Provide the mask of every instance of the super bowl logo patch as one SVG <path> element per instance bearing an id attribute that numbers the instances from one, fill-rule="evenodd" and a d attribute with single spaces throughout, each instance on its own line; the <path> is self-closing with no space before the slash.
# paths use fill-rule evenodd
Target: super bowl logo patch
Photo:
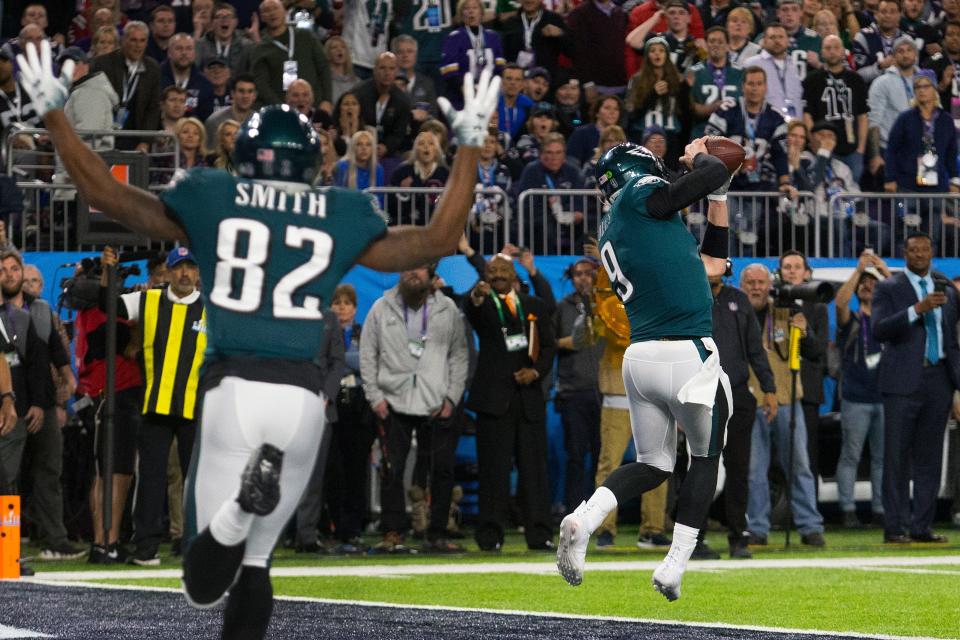
<path id="1" fill-rule="evenodd" d="M 731 312 L 735 312 L 738 311 L 738 305 L 735 301 L 732 301 L 728 302 L 728 308 Z"/>
<path id="2" fill-rule="evenodd" d="M 265 148 L 263 149 L 258 149 L 256 153 L 256 157 L 257 161 L 268 162 L 274 162 L 274 149 Z"/>

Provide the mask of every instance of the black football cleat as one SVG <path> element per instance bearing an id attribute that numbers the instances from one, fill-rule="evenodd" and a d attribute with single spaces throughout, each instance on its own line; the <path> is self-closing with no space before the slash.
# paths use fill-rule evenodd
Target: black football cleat
<path id="1" fill-rule="evenodd" d="M 253 454 L 242 474 L 241 487 L 237 500 L 242 510 L 249 513 L 260 516 L 265 516 L 271 513 L 276 507 L 280 499 L 280 477 L 284 452 L 270 444 L 263 444 L 260 449 Z"/>

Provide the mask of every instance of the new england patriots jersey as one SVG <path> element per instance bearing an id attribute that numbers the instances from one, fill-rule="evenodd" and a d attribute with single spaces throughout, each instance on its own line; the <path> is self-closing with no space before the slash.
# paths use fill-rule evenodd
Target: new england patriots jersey
<path id="1" fill-rule="evenodd" d="M 670 336 L 712 336 L 712 296 L 696 240 L 686 227 L 679 212 L 664 220 L 655 218 L 647 211 L 646 200 L 654 191 L 667 185 L 667 180 L 647 174 L 629 181 L 600 223 L 600 249 L 601 259 L 616 293 L 624 303 L 631 329 L 631 342 L 648 341 Z"/>
<path id="2" fill-rule="evenodd" d="M 691 67 L 692 84 L 690 90 L 690 98 L 693 103 L 704 105 L 711 104 L 719 100 L 730 99 L 737 100 L 741 95 L 741 89 L 743 70 L 734 67 L 730 61 L 722 67 L 716 67 L 708 61 L 703 61 Z M 706 125 L 706 119 L 694 121 L 690 137 L 694 139 L 703 136 Z"/>
<path id="3" fill-rule="evenodd" d="M 736 191 L 772 191 L 777 189 L 780 176 L 788 174 L 788 164 L 785 145 L 787 125 L 782 115 L 766 104 L 757 116 L 747 113 L 743 97 L 734 106 L 720 109 L 712 114 L 706 125 L 705 134 L 725 136 L 742 145 L 746 152 L 743 167 L 733 179 L 730 189 Z"/>
<path id="4" fill-rule="evenodd" d="M 171 216 L 185 230 L 191 248 L 198 261 L 207 314 L 207 360 L 236 356 L 310 361 L 315 357 L 322 342 L 324 326 L 322 310 L 330 304 L 333 290 L 360 255 L 372 242 L 386 233 L 385 222 L 375 210 L 370 199 L 361 192 L 337 188 L 317 189 L 303 184 L 238 178 L 221 170 L 201 168 L 191 170 L 160 196 Z"/>

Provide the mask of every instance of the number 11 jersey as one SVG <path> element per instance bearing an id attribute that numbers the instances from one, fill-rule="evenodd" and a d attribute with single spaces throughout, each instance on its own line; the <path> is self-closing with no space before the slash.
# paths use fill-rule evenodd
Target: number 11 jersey
<path id="1" fill-rule="evenodd" d="M 308 361 L 315 359 L 324 334 L 323 309 L 329 306 L 334 289 L 368 246 L 386 233 L 386 225 L 368 196 L 356 190 L 313 188 L 306 184 L 238 178 L 222 170 L 201 168 L 189 171 L 161 196 L 170 216 L 184 229 L 199 267 L 207 314 L 207 362 L 227 357 L 267 358 Z"/>

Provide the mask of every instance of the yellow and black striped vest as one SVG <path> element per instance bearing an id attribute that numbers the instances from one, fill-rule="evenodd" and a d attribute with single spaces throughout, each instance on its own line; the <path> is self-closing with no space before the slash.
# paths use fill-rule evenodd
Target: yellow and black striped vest
<path id="1" fill-rule="evenodd" d="M 193 419 L 195 407 L 200 368 L 206 344 L 205 313 L 201 296 L 191 304 L 174 303 L 168 298 L 167 288 L 146 290 L 141 296 L 139 314 L 143 340 L 142 356 L 145 383 L 143 413 L 153 413 Z"/>

